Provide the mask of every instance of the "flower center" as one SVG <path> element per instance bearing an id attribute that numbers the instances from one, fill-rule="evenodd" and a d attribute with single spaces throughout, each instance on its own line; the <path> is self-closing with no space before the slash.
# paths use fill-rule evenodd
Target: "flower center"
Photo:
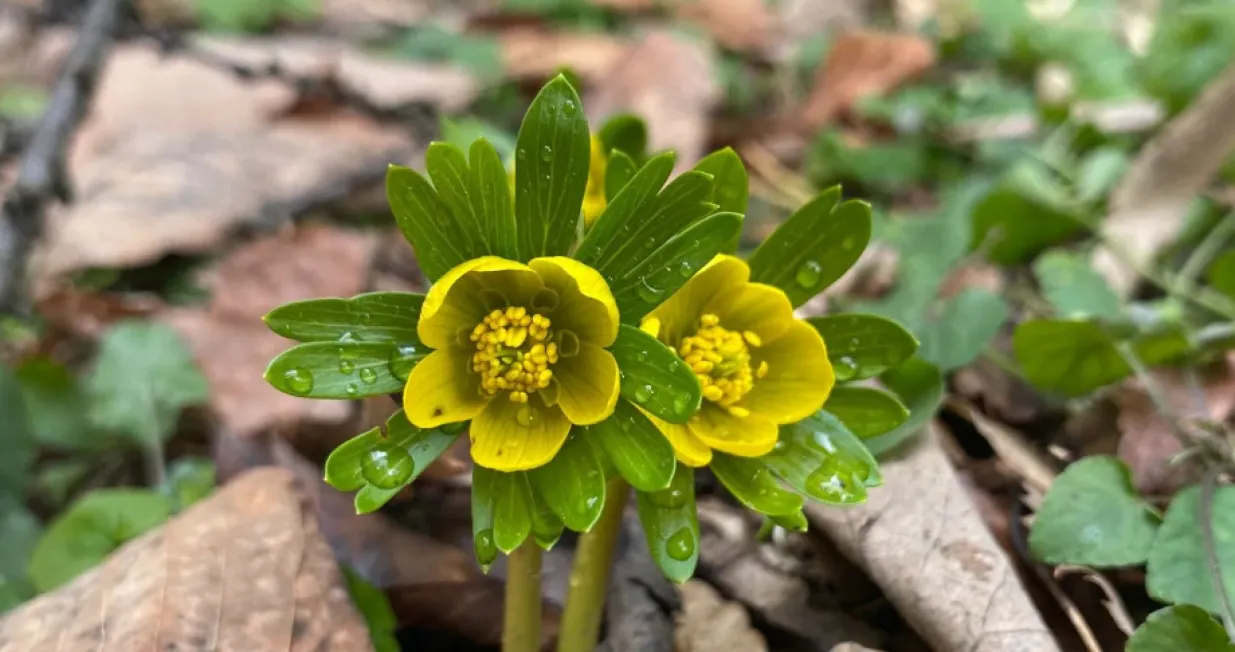
<path id="1" fill-rule="evenodd" d="M 768 372 L 768 361 L 761 361 L 756 369 L 752 369 L 750 349 L 759 347 L 762 343 L 758 335 L 751 331 L 737 332 L 726 329 L 719 325 L 719 318 L 713 314 L 704 314 L 700 321 L 701 325 L 693 336 L 684 337 L 677 351 L 694 372 L 701 384 L 704 398 L 726 408 L 733 416 L 744 417 L 749 416 L 749 410 L 736 404 L 753 388 L 756 379 L 765 377 Z"/>
<path id="2" fill-rule="evenodd" d="M 476 352 L 472 355 L 472 369 L 480 375 L 481 391 L 488 396 L 493 396 L 502 391 L 508 391 L 510 400 L 519 403 L 527 403 L 529 395 L 549 386 L 553 376 L 550 366 L 559 360 L 558 343 L 551 341 L 553 333 L 550 319 L 539 313 L 529 313 L 526 308 L 520 306 L 491 311 L 472 331 L 468 339 L 475 343 Z"/>

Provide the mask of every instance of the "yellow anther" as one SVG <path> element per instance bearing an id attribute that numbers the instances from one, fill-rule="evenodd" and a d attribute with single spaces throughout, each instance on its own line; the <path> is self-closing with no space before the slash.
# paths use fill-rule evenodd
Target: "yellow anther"
<path id="1" fill-rule="evenodd" d="M 505 340 L 507 345 L 515 348 L 520 347 L 527 338 L 528 332 L 526 328 L 517 327 L 507 333 Z"/>
<path id="2" fill-rule="evenodd" d="M 765 360 L 760 362 L 759 366 L 756 372 L 756 377 L 761 379 L 765 377 L 769 370 L 769 363 Z"/>
<path id="3" fill-rule="evenodd" d="M 742 336 L 745 341 L 751 346 L 756 347 L 760 347 L 762 344 L 761 338 L 754 331 L 746 330 L 748 331 L 743 331 Z"/>
<path id="4" fill-rule="evenodd" d="M 724 392 L 717 385 L 711 385 L 703 388 L 703 394 L 706 399 L 713 401 L 719 401 L 724 396 Z"/>
<path id="5" fill-rule="evenodd" d="M 729 413 L 734 416 L 740 418 L 745 418 L 750 416 L 750 410 L 746 408 L 738 406 L 733 406 L 728 408 Z"/>
<path id="6" fill-rule="evenodd" d="M 741 417 L 749 415 L 749 411 L 736 405 L 752 389 L 756 375 L 752 368 L 749 347 L 759 347 L 762 343 L 757 334 L 751 331 L 737 332 L 721 327 L 718 315 L 706 314 L 700 318 L 700 325 L 694 334 L 685 338 L 679 343 L 678 352 L 699 379 L 705 398 L 730 410 L 731 414 Z"/>
<path id="7" fill-rule="evenodd" d="M 701 318 L 701 324 L 705 327 L 711 326 L 715 326 L 719 324 L 719 317 L 714 314 L 704 314 Z"/>
<path id="8" fill-rule="evenodd" d="M 556 348 L 551 354 L 543 341 L 551 335 L 549 319 L 540 314 L 529 314 L 525 307 L 517 306 L 490 312 L 471 332 L 470 339 L 476 342 L 476 350 L 471 359 L 471 368 L 479 375 L 482 395 L 492 396 L 507 390 L 509 400 L 516 403 L 526 403 L 530 393 L 547 387 L 552 377 L 549 365 L 556 361 Z"/>

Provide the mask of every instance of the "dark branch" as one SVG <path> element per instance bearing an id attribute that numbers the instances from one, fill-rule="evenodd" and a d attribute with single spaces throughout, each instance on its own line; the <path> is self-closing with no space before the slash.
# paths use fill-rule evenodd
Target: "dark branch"
<path id="1" fill-rule="evenodd" d="M 49 101 L 49 107 L 26 147 L 15 183 L 5 197 L 0 222 L 0 314 L 13 313 L 24 303 L 24 276 L 30 250 L 41 233 L 46 209 L 50 200 L 69 201 L 70 191 L 65 164 L 67 144 L 88 107 L 99 72 L 111 45 L 123 0 L 93 0 L 83 20 L 77 42 L 67 58 Z"/>

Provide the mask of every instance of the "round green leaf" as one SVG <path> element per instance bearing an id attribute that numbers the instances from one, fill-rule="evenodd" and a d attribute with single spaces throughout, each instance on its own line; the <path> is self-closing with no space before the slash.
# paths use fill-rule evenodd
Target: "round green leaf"
<path id="1" fill-rule="evenodd" d="M 694 471 L 690 467 L 679 466 L 669 487 L 657 492 L 636 492 L 636 507 L 653 559 L 668 579 L 680 585 L 692 576 L 698 563 L 699 549 L 699 530 L 694 489 Z"/>
<path id="2" fill-rule="evenodd" d="M 669 441 L 643 413 L 627 401 L 618 401 L 613 415 L 600 423 L 582 428 L 586 437 L 599 444 L 606 457 L 630 485 L 639 491 L 658 491 L 670 485 L 676 464 L 675 454 Z"/>
<path id="3" fill-rule="evenodd" d="M 430 281 L 435 281 L 452 268 L 468 260 L 467 249 L 458 243 L 466 242 L 466 236 L 446 203 L 442 201 L 435 189 L 420 173 L 406 167 L 391 165 L 388 169 L 386 181 L 387 198 L 393 214 L 402 232 L 415 251 L 418 265 Z"/>
<path id="4" fill-rule="evenodd" d="M 590 132 L 581 102 L 575 90 L 563 76 L 559 75 L 542 88 L 527 110 L 516 140 L 515 183 L 515 204 L 516 226 L 521 260 L 528 260 L 541 256 L 566 255 L 574 241 L 587 181 L 590 159 Z"/>
<path id="5" fill-rule="evenodd" d="M 38 356 L 25 361 L 16 371 L 26 406 L 26 419 L 33 437 L 41 445 L 61 450 L 78 451 L 92 451 L 109 446 L 110 439 L 94 431 L 87 417 L 90 401 L 79 381 L 66 367 L 47 357 Z M 8 419 L 14 424 L 21 423 L 17 406 L 0 407 L 0 414 L 11 415 Z"/>
<path id="6" fill-rule="evenodd" d="M 882 478 L 875 459 L 856 436 L 835 416 L 822 411 L 814 416 L 800 422 L 781 426 L 778 442 L 773 450 L 759 460 L 797 491 L 820 502 L 835 504 L 857 504 L 866 501 L 867 488 L 882 484 Z"/>
<path id="7" fill-rule="evenodd" d="M 589 442 L 582 431 L 575 429 L 560 450 L 549 463 L 528 472 L 529 477 L 538 495 L 567 527 L 578 532 L 585 532 L 591 529 L 602 513 L 605 497 L 605 477 L 600 464 Z"/>
<path id="8" fill-rule="evenodd" d="M 24 491 L 28 480 L 28 475 L 36 455 L 36 445 L 29 423 L 27 408 L 18 379 L 6 366 L 0 365 L 0 412 L 3 416 L 5 423 L 2 431 L 7 450 L 0 460 L 0 497 L 10 491 L 19 495 Z"/>
<path id="9" fill-rule="evenodd" d="M 909 410 L 909 418 L 899 426 L 885 434 L 864 440 L 863 443 L 872 454 L 879 456 L 893 449 L 922 430 L 934 416 L 943 400 L 945 387 L 941 371 L 934 365 L 919 358 L 912 358 L 903 364 L 882 374 L 879 382 L 895 393 Z"/>
<path id="10" fill-rule="evenodd" d="M 1063 242 L 1085 228 L 1082 219 L 1064 206 L 1067 191 L 1061 188 L 1038 163 L 1027 163 L 1014 168 L 1001 183 L 974 206 L 972 213 L 972 228 L 971 248 L 985 247 L 989 260 L 1004 265 L 1013 265 L 1024 261 L 1051 245 Z"/>
<path id="11" fill-rule="evenodd" d="M 1148 556 L 1146 587 L 1149 594 L 1157 600 L 1170 604 L 1194 604 L 1214 614 L 1222 612 L 1202 537 L 1200 514 L 1200 487 L 1193 486 L 1177 493 L 1167 511 Z M 1228 485 L 1216 488 L 1211 509 L 1213 540 L 1224 585 L 1228 592 L 1235 592 L 1235 486 Z"/>
<path id="12" fill-rule="evenodd" d="M 621 395 L 660 419 L 672 423 L 686 423 L 701 405 L 702 391 L 698 380 L 693 372 L 672 350 L 649 334 L 631 325 L 623 324 L 619 330 L 618 338 L 610 349 L 618 364 L 621 375 Z"/>
<path id="13" fill-rule="evenodd" d="M 1129 376 L 1132 371 L 1117 348 L 1118 340 L 1099 324 L 1087 321 L 1069 320 L 1031 320 L 1020 323 L 1013 335 L 1013 352 L 1027 379 L 1038 387 L 1071 395 L 1081 395 Z M 1146 364 L 1163 363 L 1184 354 L 1189 345 L 1186 337 L 1177 331 L 1140 336 L 1133 343 L 1134 350 Z"/>
<path id="14" fill-rule="evenodd" d="M 422 345 L 392 345 L 387 342 L 312 342 L 300 344 L 285 351 L 272 360 L 265 373 L 266 380 L 275 388 L 290 395 L 308 398 L 323 398 L 344 399 L 383 395 L 401 391 L 412 368 L 431 351 Z"/>
<path id="15" fill-rule="evenodd" d="M 862 438 L 875 437 L 887 433 L 901 425 L 909 418 L 910 412 L 893 394 L 871 387 L 841 386 L 833 389 L 824 406 L 826 410 L 841 420 L 850 431 Z"/>
<path id="16" fill-rule="evenodd" d="M 918 352 L 919 356 L 947 371 L 965 366 L 977 358 L 1002 327 L 1008 316 L 1008 306 L 1001 296 L 980 288 L 967 288 L 937 308 L 935 317 L 922 324 L 918 331 L 921 338 L 921 346 Z"/>
<path id="17" fill-rule="evenodd" d="M 1230 250 L 1219 256 L 1211 265 L 1207 273 L 1208 281 L 1216 290 L 1235 300 L 1235 250 Z"/>
<path id="18" fill-rule="evenodd" d="M 896 322 L 876 315 L 860 314 L 839 314 L 822 317 L 814 317 L 807 320 L 820 334 L 823 338 L 838 381 L 842 382 L 859 380 L 873 377 L 899 365 L 912 356 L 918 347 L 918 342 L 911 334 Z"/>
<path id="19" fill-rule="evenodd" d="M 1122 312 L 1122 305 L 1120 300 L 1101 275 L 1093 268 L 1086 256 L 1063 250 L 1050 250 L 1038 257 L 1033 268 L 1044 297 L 1061 318 L 1081 318 L 1091 316 L 1101 318 L 1118 318 Z"/>
<path id="20" fill-rule="evenodd" d="M 268 327 L 279 335 L 302 342 L 327 341 L 358 341 L 418 344 L 417 324 L 425 295 L 400 292 L 373 292 L 348 299 L 336 298 L 312 299 L 285 304 L 274 309 L 263 318 Z"/>
<path id="21" fill-rule="evenodd" d="M 1145 622 L 1133 632 L 1125 648 L 1126 652 L 1235 652 L 1235 644 L 1230 641 L 1222 625 L 1202 609 L 1192 605 L 1179 605 L 1161 609 L 1149 615 Z"/>
<path id="22" fill-rule="evenodd" d="M 1052 484 L 1035 519 L 1029 538 L 1030 551 L 1039 559 L 1050 564 L 1076 564 L 1101 568 L 1136 565 L 1146 561 L 1160 521 L 1135 492 L 1128 469 L 1120 460 L 1107 456 L 1092 456 L 1073 463 Z"/>
<path id="23" fill-rule="evenodd" d="M 857 261 L 869 242 L 871 230 L 870 206 L 866 202 L 855 200 L 840 202 L 841 192 L 839 185 L 825 191 L 800 208 L 762 243 L 749 259 L 752 281 L 769 284 L 782 289 L 796 308 L 835 282 Z"/>
<path id="24" fill-rule="evenodd" d="M 803 503 L 800 496 L 782 489 L 767 466 L 759 459 L 732 456 L 716 451 L 709 466 L 721 483 L 745 506 L 760 513 L 771 516 L 790 516 L 801 513 Z"/>
<path id="25" fill-rule="evenodd" d="M 50 591 L 66 583 L 102 562 L 120 546 L 163 523 L 172 513 L 173 505 L 170 497 L 153 491 L 140 489 L 100 489 L 87 494 L 71 506 L 51 523 L 33 551 L 29 567 L 29 577 L 39 592 Z"/>

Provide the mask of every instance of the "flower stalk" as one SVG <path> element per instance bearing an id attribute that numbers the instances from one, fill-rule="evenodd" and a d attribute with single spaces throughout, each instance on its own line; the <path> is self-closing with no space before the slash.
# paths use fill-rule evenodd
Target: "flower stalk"
<path id="1" fill-rule="evenodd" d="M 536 652 L 540 649 L 542 615 L 541 574 L 542 552 L 535 542 L 530 538 L 508 556 L 508 574 L 506 583 L 502 643 L 502 652 Z"/>
<path id="2" fill-rule="evenodd" d="M 621 477 L 610 480 L 606 489 L 606 503 L 600 519 L 590 531 L 581 535 L 572 566 L 568 594 L 559 632 L 557 652 L 590 652 L 596 649 L 613 562 L 613 556 L 621 529 L 623 514 L 628 498 L 629 486 Z"/>

